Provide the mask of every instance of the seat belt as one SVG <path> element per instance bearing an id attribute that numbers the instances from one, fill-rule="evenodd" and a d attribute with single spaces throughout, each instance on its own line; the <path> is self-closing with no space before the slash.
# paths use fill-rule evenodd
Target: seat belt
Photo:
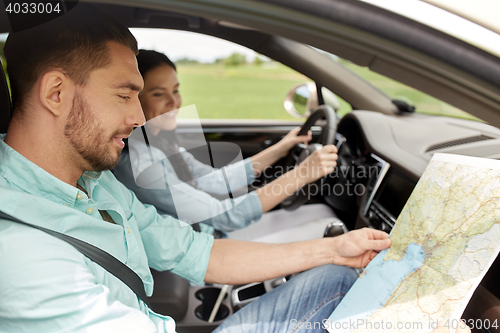
<path id="1" fill-rule="evenodd" d="M 1 211 L 0 212 L 0 218 L 35 228 L 62 240 L 68 243 L 74 247 L 85 256 L 99 265 L 119 279 L 125 284 L 144 302 L 149 306 L 149 299 L 147 298 L 142 280 L 134 271 L 110 254 L 95 246 L 73 237 L 42 227 L 27 223 Z"/>

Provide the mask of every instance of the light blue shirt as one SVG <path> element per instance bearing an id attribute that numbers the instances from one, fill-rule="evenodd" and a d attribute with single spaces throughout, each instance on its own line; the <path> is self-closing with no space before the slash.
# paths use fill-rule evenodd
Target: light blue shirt
<path id="1" fill-rule="evenodd" d="M 194 232 L 188 225 L 169 216 L 158 215 L 154 207 L 142 204 L 132 192 L 115 179 L 111 172 L 87 172 L 77 181 L 89 195 L 59 180 L 25 158 L 6 144 L 0 135 L 0 209 L 7 213 L 24 221 L 70 235 L 103 249 L 124 263 L 138 274 L 144 283 L 146 294 L 151 295 L 153 290 L 153 281 L 148 266 L 160 271 L 169 270 L 195 283 L 201 283 L 204 278 L 214 237 L 207 234 Z M 176 331 L 173 319 L 153 313 L 126 285 L 65 242 L 36 229 L 0 219 L 0 332 L 172 332 Z M 106 210 L 117 224 L 103 221 L 98 210 Z"/>
<path id="2" fill-rule="evenodd" d="M 113 172 L 118 180 L 131 189 L 142 202 L 154 205 L 160 213 L 172 215 L 190 224 L 199 222 L 203 222 L 200 226 L 204 232 L 213 232 L 213 228 L 226 232 L 241 229 L 258 220 L 262 217 L 262 206 L 256 192 L 247 192 L 247 185 L 252 183 L 255 178 L 250 158 L 225 166 L 223 170 L 214 168 L 199 161 L 191 154 L 180 147 L 180 152 L 197 183 L 196 188 L 180 180 L 166 155 L 160 149 L 129 138 L 129 150 L 122 153 L 122 158 Z M 226 196 L 226 199 L 218 199 L 210 194 Z M 228 196 L 228 189 L 232 190 L 233 199 Z"/>

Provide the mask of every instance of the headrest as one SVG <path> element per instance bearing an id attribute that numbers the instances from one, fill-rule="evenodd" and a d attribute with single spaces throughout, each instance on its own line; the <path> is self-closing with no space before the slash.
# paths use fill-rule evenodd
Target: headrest
<path id="1" fill-rule="evenodd" d="M 11 116 L 11 104 L 9 91 L 5 74 L 2 67 L 1 60 L 0 63 L 0 120 L 0 133 L 6 133 L 10 122 Z"/>

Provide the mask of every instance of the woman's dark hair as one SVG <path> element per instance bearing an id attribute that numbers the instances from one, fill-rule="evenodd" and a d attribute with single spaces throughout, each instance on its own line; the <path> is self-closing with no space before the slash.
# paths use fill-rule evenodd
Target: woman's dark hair
<path id="1" fill-rule="evenodd" d="M 138 67 L 141 74 L 144 78 L 147 72 L 157 67 L 164 65 L 168 65 L 176 70 L 176 66 L 165 54 L 155 51 L 151 50 L 147 50 L 141 49 L 137 55 Z"/>
<path id="2" fill-rule="evenodd" d="M 168 157 L 179 179 L 187 183 L 196 188 L 197 184 L 196 180 L 195 180 L 179 149 L 179 141 L 175 130 L 169 131 L 162 131 L 156 136 L 154 140 L 148 140 L 150 144 L 162 150 Z M 156 51 L 140 49 L 137 57 L 138 67 L 143 79 L 148 71 L 163 65 L 168 65 L 176 70 L 176 65 L 164 54 Z"/>

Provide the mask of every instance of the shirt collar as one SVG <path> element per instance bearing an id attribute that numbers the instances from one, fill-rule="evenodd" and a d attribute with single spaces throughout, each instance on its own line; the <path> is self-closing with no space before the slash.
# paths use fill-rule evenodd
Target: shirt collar
<path id="1" fill-rule="evenodd" d="M 81 195 L 85 196 L 85 193 L 55 177 L 24 157 L 4 142 L 6 134 L 0 134 L 0 176 L 4 177 L 7 181 L 25 192 L 38 196 L 44 197 L 52 201 L 73 207 L 78 197 Z M 97 183 L 102 173 L 93 171 L 86 171 L 78 181 L 83 180 L 83 184 L 94 183 L 92 189 Z"/>

